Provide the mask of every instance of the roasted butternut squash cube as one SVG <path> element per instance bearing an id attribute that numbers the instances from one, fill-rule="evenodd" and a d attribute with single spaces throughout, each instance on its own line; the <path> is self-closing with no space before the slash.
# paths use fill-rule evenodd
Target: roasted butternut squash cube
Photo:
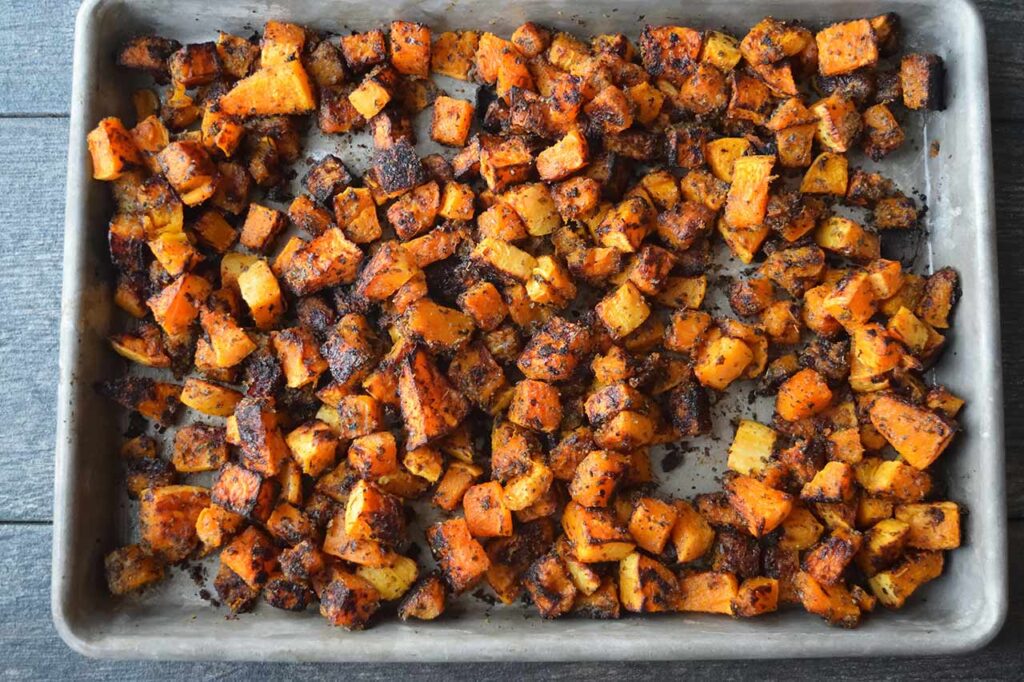
<path id="1" fill-rule="evenodd" d="M 513 535 L 513 526 L 511 510 L 506 507 L 504 499 L 504 491 L 500 483 L 496 481 L 492 481 L 472 486 L 466 492 L 462 501 L 465 512 L 465 519 L 471 534 L 476 537 L 507 537 Z"/>
<path id="2" fill-rule="evenodd" d="M 199 543 L 195 525 L 199 515 L 210 503 L 210 491 L 203 487 L 183 485 L 172 485 L 147 489 L 140 495 L 139 520 L 141 543 L 145 549 L 169 563 L 175 563 L 186 558 Z"/>
<path id="3" fill-rule="evenodd" d="M 181 390 L 180 399 L 182 403 L 200 412 L 213 416 L 227 417 L 233 414 L 238 403 L 242 397 L 240 393 L 217 384 L 192 377 L 187 380 Z"/>
<path id="4" fill-rule="evenodd" d="M 745 521 L 749 532 L 756 537 L 760 537 L 772 531 L 782 523 L 793 508 L 792 496 L 769 487 L 757 480 L 747 476 L 734 476 L 725 485 L 730 503 Z"/>
<path id="5" fill-rule="evenodd" d="M 109 117 L 100 121 L 97 127 L 88 134 L 87 142 L 93 165 L 93 177 L 98 180 L 114 180 L 120 177 L 123 172 L 134 166 L 144 165 L 144 160 L 130 133 L 118 118 Z"/>
<path id="6" fill-rule="evenodd" d="M 361 477 L 367 479 L 377 479 L 398 472 L 397 447 L 393 433 L 386 431 L 361 436 L 353 440 L 348 449 L 347 458 L 352 470 Z"/>
<path id="7" fill-rule="evenodd" d="M 372 540 L 393 547 L 399 542 L 403 535 L 405 525 L 401 502 L 396 498 L 383 491 L 374 484 L 361 479 L 351 488 L 345 510 L 345 531 L 348 536 L 358 540 Z"/>
<path id="8" fill-rule="evenodd" d="M 523 282 L 528 281 L 536 265 L 536 260 L 533 256 L 505 241 L 485 236 L 472 251 L 472 258 L 477 261 L 492 268 L 498 272 L 511 278 Z"/>
<path id="9" fill-rule="evenodd" d="M 736 229 L 753 228 L 763 224 L 768 202 L 768 188 L 773 177 L 771 173 L 775 162 L 775 156 L 755 156 L 738 157 L 734 163 L 733 177 L 726 201 L 724 217 L 729 226 Z"/>
<path id="10" fill-rule="evenodd" d="M 941 417 L 933 412 L 889 396 L 881 396 L 870 405 L 869 416 L 873 425 L 909 464 L 923 470 L 936 460 L 950 443 L 955 433 L 954 429 Z"/>
<path id="11" fill-rule="evenodd" d="M 749 345 L 743 341 L 727 336 L 722 336 L 709 341 L 701 350 L 698 356 L 694 371 L 697 378 L 702 385 L 719 390 L 724 390 L 735 380 L 741 377 L 754 360 L 754 355 Z"/>
<path id="12" fill-rule="evenodd" d="M 596 563 L 610 561 L 620 561 L 632 553 L 636 546 L 627 530 L 620 525 L 611 510 L 602 508 L 586 508 L 571 500 L 566 506 L 562 516 L 562 526 L 572 546 L 573 556 L 582 563 Z"/>
<path id="13" fill-rule="evenodd" d="M 879 57 L 877 36 L 868 19 L 859 19 L 852 21 L 835 23 L 818 32 L 815 37 L 817 45 L 819 73 L 824 76 L 831 76 L 850 73 L 860 68 L 874 66 L 877 62 Z"/>
<path id="14" fill-rule="evenodd" d="M 457 310 L 436 304 L 429 298 L 422 298 L 410 304 L 398 325 L 404 337 L 412 341 L 421 343 L 432 352 L 450 352 L 459 348 L 469 339 L 474 327 L 472 318 Z"/>
<path id="15" fill-rule="evenodd" d="M 739 582 L 734 574 L 722 572 L 705 571 L 685 573 L 679 580 L 680 598 L 677 605 L 678 611 L 708 613 L 733 614 L 733 603 L 739 595 Z"/>
<path id="16" fill-rule="evenodd" d="M 456 428 L 468 412 L 469 404 L 461 394 L 454 390 L 426 352 L 422 350 L 416 350 L 403 361 L 399 383 L 399 391 L 402 413 L 408 435 L 407 447 L 418 447 L 432 440 L 446 435 Z"/>
<path id="17" fill-rule="evenodd" d="M 679 582 L 674 574 L 665 566 L 656 560 L 640 553 L 634 552 L 620 560 L 618 572 L 621 606 L 630 612 L 662 612 L 675 610 L 682 596 Z"/>
<path id="18" fill-rule="evenodd" d="M 343 627 L 347 630 L 360 630 L 366 627 L 373 615 L 379 607 L 381 595 L 371 583 L 363 577 L 335 568 L 330 572 L 330 579 L 320 592 L 320 612 L 332 625 Z"/>
<path id="19" fill-rule="evenodd" d="M 899 79 L 903 102 L 907 108 L 917 110 L 940 110 L 944 108 L 944 64 L 941 58 L 933 54 L 915 53 L 903 56 L 900 64 Z"/>
<path id="20" fill-rule="evenodd" d="M 856 627 L 860 623 L 861 611 L 848 590 L 843 584 L 825 585 L 819 582 L 806 572 L 800 571 L 795 575 L 794 582 L 796 595 L 805 609 L 810 613 L 820 616 L 830 624 L 848 628 Z"/>
<path id="21" fill-rule="evenodd" d="M 444 96 L 440 96 L 434 102 L 433 116 L 431 128 L 431 138 L 437 142 L 451 147 L 464 147 L 468 138 L 475 108 L 473 104 L 467 101 Z"/>
<path id="22" fill-rule="evenodd" d="M 271 333 L 271 342 L 283 370 L 287 387 L 297 388 L 316 383 L 322 373 L 328 369 L 328 362 L 320 355 L 319 345 L 312 332 L 307 327 L 293 327 Z"/>
<path id="23" fill-rule="evenodd" d="M 278 282 L 266 261 L 258 259 L 245 269 L 238 277 L 238 286 L 243 299 L 246 303 L 257 327 L 264 330 L 272 329 L 285 311 L 285 305 Z"/>
<path id="24" fill-rule="evenodd" d="M 164 563 L 139 545 L 127 545 L 111 552 L 104 557 L 104 567 L 106 580 L 109 591 L 114 595 L 119 596 L 140 590 L 148 585 L 162 580 L 165 574 Z"/>
<path id="25" fill-rule="evenodd" d="M 824 379 L 818 372 L 810 368 L 806 368 L 793 375 L 780 386 L 776 402 L 776 412 L 783 419 L 790 421 L 796 421 L 818 414 L 830 405 L 832 398 L 832 393 Z"/>
<path id="26" fill-rule="evenodd" d="M 414 618 L 420 620 L 432 620 L 443 614 L 446 605 L 447 591 L 444 583 L 438 575 L 434 573 L 423 578 L 406 593 L 399 607 L 399 617 L 404 621 Z"/>
<path id="27" fill-rule="evenodd" d="M 433 45 L 431 55 L 431 70 L 436 73 L 461 80 L 468 80 L 470 70 L 474 65 L 475 56 L 479 40 L 479 34 L 471 31 L 464 32 L 445 32 L 438 35 Z"/>
<path id="28" fill-rule="evenodd" d="M 433 524 L 427 531 L 428 543 L 447 583 L 455 594 L 464 592 L 476 584 L 487 571 L 491 564 L 487 554 L 477 540 L 474 539 L 464 518 L 458 518 Z"/>
<path id="29" fill-rule="evenodd" d="M 949 325 L 949 317 L 959 295 L 960 284 L 957 272 L 949 266 L 935 272 L 927 278 L 921 298 L 915 309 L 918 316 L 925 322 L 938 329 L 947 329 Z"/>
<path id="30" fill-rule="evenodd" d="M 632 282 L 627 281 L 599 302 L 595 308 L 598 316 L 607 328 L 616 338 L 623 338 L 641 326 L 650 314 L 650 309 L 639 289 Z"/>
<path id="31" fill-rule="evenodd" d="M 203 424 L 192 424 L 179 429 L 175 435 L 172 462 L 176 470 L 183 473 L 191 473 L 216 470 L 226 463 L 228 458 L 228 451 L 223 429 Z"/>
<path id="32" fill-rule="evenodd" d="M 942 551 L 927 551 L 910 554 L 905 561 L 893 569 L 879 573 L 868 580 L 871 590 L 881 603 L 888 608 L 901 608 L 909 597 L 923 584 L 940 576 L 942 572 L 944 561 Z"/>
<path id="33" fill-rule="evenodd" d="M 818 118 L 817 138 L 823 147 L 832 152 L 842 153 L 848 151 L 859 134 L 862 127 L 862 119 L 853 100 L 837 92 L 811 106 L 811 110 Z"/>
<path id="34" fill-rule="evenodd" d="M 489 282 L 483 281 L 474 284 L 465 290 L 459 297 L 459 305 L 463 312 L 471 317 L 478 328 L 484 331 L 490 331 L 498 327 L 508 314 L 508 309 L 497 288 Z"/>
<path id="35" fill-rule="evenodd" d="M 629 458 L 623 454 L 601 450 L 593 450 L 579 464 L 569 485 L 569 493 L 573 500 L 586 507 L 609 507 L 616 488 L 625 475 L 629 465 Z"/>

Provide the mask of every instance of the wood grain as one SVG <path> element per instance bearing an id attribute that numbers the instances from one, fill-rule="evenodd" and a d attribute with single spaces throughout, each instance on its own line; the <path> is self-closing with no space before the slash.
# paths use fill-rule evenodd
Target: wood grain
<path id="1" fill-rule="evenodd" d="M 71 70 L 74 21 L 80 0 L 4 0 L 0 5 L 0 90 L 4 95 L 0 100 L 0 115 L 51 114 L 67 115 L 70 101 Z"/>
<path id="2" fill-rule="evenodd" d="M 5 229 L 5 247 L 0 249 L 0 279 L 3 298 L 8 304 L 0 322 L 0 410 L 5 424 L 0 430 L 0 481 L 18 481 L 16 485 L 0 486 L 0 521 L 49 520 L 52 516 L 52 494 L 59 313 L 60 309 L 65 164 L 68 130 L 67 119 L 4 119 L 0 121 L 0 159 L 4 159 L 3 197 L 0 201 L 0 223 Z"/>
<path id="3" fill-rule="evenodd" d="M 350 665 L 340 666 L 207 663 L 140 663 L 87 660 L 73 653 L 60 641 L 50 621 L 48 600 L 50 528 L 46 526 L 0 526 L 0 543 L 6 550 L 0 554 L 0 576 L 6 576 L 0 596 L 0 653 L 4 654 L 0 675 L 14 679 L 44 677 L 48 679 L 236 679 L 292 679 L 313 680 L 337 678 L 341 669 L 348 680 L 390 680 L 414 677 L 425 680 L 480 680 L 484 676 L 479 665 Z M 558 680 L 584 679 L 598 681 L 681 679 L 737 680 L 786 678 L 794 680 L 817 679 L 826 674 L 829 680 L 880 679 L 918 680 L 957 679 L 990 679 L 1018 673 L 1024 665 L 1024 598 L 1019 590 L 1012 597 L 1009 620 L 998 638 L 982 652 L 964 657 L 941 657 L 919 662 L 903 659 L 873 659 L 778 661 L 638 663 L 582 663 L 550 665 L 488 664 L 485 677 L 495 680 L 551 679 Z M 1024 521 L 1011 524 L 1010 546 L 1024 542 Z M 1024 554 L 1011 552 L 1011 574 L 1024 575 Z M 822 624 L 822 634 L 827 636 L 827 626 Z"/>

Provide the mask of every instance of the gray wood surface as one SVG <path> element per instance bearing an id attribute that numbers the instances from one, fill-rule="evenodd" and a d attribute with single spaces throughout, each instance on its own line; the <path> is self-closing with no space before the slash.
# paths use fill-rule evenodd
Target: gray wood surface
<path id="1" fill-rule="evenodd" d="M 428 679 L 532 678 L 655 679 L 667 677 L 714 679 L 854 677 L 913 679 L 1020 678 L 1024 672 L 1024 591 L 1017 586 L 1024 574 L 1024 559 L 1012 550 L 1024 537 L 1024 463 L 1014 455 L 1024 446 L 1024 421 L 1019 419 L 1024 397 L 1024 343 L 1019 339 L 1024 320 L 1024 191 L 1024 4 L 1021 0 L 987 0 L 978 3 L 987 25 L 994 132 L 1005 390 L 1011 556 L 1011 608 L 1005 629 L 988 648 L 970 657 L 884 660 L 611 664 L 538 666 L 349 666 L 339 667 L 111 662 L 86 660 L 68 649 L 57 637 L 50 620 L 49 595 L 54 409 L 61 264 L 65 161 L 72 36 L 77 0 L 0 0 L 0 223 L 6 230 L 0 253 L 0 291 L 7 310 L 0 318 L 0 453 L 0 571 L 0 677 L 63 679 L 186 679 L 192 677 L 264 679 L 283 676 L 308 679 L 342 675 L 356 680 L 421 676 Z"/>

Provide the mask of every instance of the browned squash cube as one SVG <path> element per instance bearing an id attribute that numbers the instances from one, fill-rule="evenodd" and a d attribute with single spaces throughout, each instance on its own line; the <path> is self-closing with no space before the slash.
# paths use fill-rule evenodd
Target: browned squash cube
<path id="1" fill-rule="evenodd" d="M 351 489 L 345 509 L 345 531 L 347 536 L 360 540 L 371 540 L 395 547 L 404 533 L 404 518 L 401 502 L 372 483 L 360 479 Z"/>
<path id="2" fill-rule="evenodd" d="M 175 435 L 172 463 L 177 471 L 184 473 L 191 473 L 216 470 L 226 463 L 229 455 L 223 429 L 203 424 L 193 424 L 179 429 Z"/>
<path id="3" fill-rule="evenodd" d="M 286 384 L 289 388 L 297 388 L 316 383 L 323 372 L 328 369 L 328 363 L 320 354 L 319 343 L 311 331 L 305 327 L 294 327 L 271 333 L 271 343 L 284 373 Z"/>
<path id="4" fill-rule="evenodd" d="M 148 552 L 141 545 L 127 545 L 111 552 L 104 557 L 104 566 L 108 590 L 115 595 L 122 595 L 137 591 L 151 584 L 162 580 L 165 574 L 165 570 L 163 562 Z"/>
<path id="5" fill-rule="evenodd" d="M 802 568 L 817 581 L 825 585 L 833 585 L 840 581 L 845 570 L 860 550 L 864 538 L 856 531 L 840 527 L 834 529 L 827 537 L 822 540 L 805 555 Z"/>
<path id="6" fill-rule="evenodd" d="M 485 181 L 489 189 L 495 192 L 500 192 L 510 186 L 526 179 L 533 164 L 533 156 L 521 137 L 495 138 L 488 136 L 481 144 L 479 167 L 480 175 Z"/>
<path id="7" fill-rule="evenodd" d="M 289 455 L 289 450 L 279 427 L 277 414 L 273 411 L 273 403 L 271 399 L 245 398 L 236 407 L 235 416 L 241 447 L 242 460 L 246 466 L 266 476 L 275 476 L 280 470 L 282 463 Z"/>
<path id="8" fill-rule="evenodd" d="M 180 399 L 182 403 L 198 411 L 212 416 L 227 417 L 231 416 L 242 397 L 238 392 L 220 385 L 192 377 L 187 380 L 180 393 Z"/>
<path id="9" fill-rule="evenodd" d="M 593 450 L 579 464 L 569 485 L 569 493 L 573 500 L 586 507 L 606 507 L 610 505 L 615 489 L 624 476 L 629 466 L 629 458 L 619 453 L 602 450 Z"/>
<path id="10" fill-rule="evenodd" d="M 179 42 L 158 36 L 145 35 L 134 37 L 127 41 L 118 53 L 117 60 L 118 65 L 123 67 L 147 71 L 160 83 L 166 83 L 168 78 L 167 58 L 182 46 Z"/>
<path id="11" fill-rule="evenodd" d="M 436 182 L 430 181 L 403 195 L 388 208 L 387 215 L 389 221 L 400 239 L 405 241 L 424 233 L 432 226 L 440 208 L 440 190 Z"/>
<path id="12" fill-rule="evenodd" d="M 347 630 L 360 630 L 366 627 L 373 615 L 379 607 L 381 596 L 377 589 L 368 581 L 359 576 L 337 568 L 331 568 L 328 580 L 320 592 L 320 612 L 332 625 L 343 627 Z"/>
<path id="13" fill-rule="evenodd" d="M 618 571 L 621 606 L 628 611 L 640 613 L 673 611 L 677 609 L 681 596 L 680 585 L 676 576 L 665 566 L 655 559 L 635 551 L 620 561 Z"/>
<path id="14" fill-rule="evenodd" d="M 290 432 L 286 438 L 286 442 L 293 458 L 299 465 L 303 473 L 315 478 L 334 465 L 338 440 L 329 426 L 322 421 L 314 420 L 298 427 Z"/>
<path id="15" fill-rule="evenodd" d="M 470 102 L 445 96 L 441 96 L 435 99 L 431 129 L 431 138 L 435 141 L 448 146 L 457 147 L 465 146 L 471 128 L 475 106 Z"/>
<path id="16" fill-rule="evenodd" d="M 685 501 L 676 501 L 674 505 L 676 513 L 676 520 L 671 529 L 671 539 L 675 548 L 678 563 L 685 563 L 696 560 L 705 555 L 710 548 L 715 538 L 715 532 L 702 515 L 689 503 Z"/>
<path id="17" fill-rule="evenodd" d="M 806 610 L 825 619 L 830 624 L 848 628 L 856 627 L 860 623 L 861 611 L 844 584 L 827 585 L 819 582 L 808 573 L 800 571 L 796 575 L 794 580 L 796 595 Z"/>
<path id="18" fill-rule="evenodd" d="M 907 546 L 925 550 L 949 550 L 958 548 L 961 542 L 960 527 L 960 509 L 955 502 L 935 502 L 931 503 L 907 504 L 896 506 L 894 518 L 905 523 L 909 526 L 906 541 Z"/>
<path id="19" fill-rule="evenodd" d="M 462 421 L 469 409 L 469 404 L 462 395 L 453 389 L 427 353 L 422 350 L 417 350 L 406 358 L 402 365 L 399 387 L 402 413 L 408 435 L 407 446 L 415 448 L 451 432 Z"/>
<path id="20" fill-rule="evenodd" d="M 850 73 L 860 68 L 874 66 L 878 60 L 878 38 L 868 19 L 857 20 L 836 23 L 818 32 L 815 37 L 817 44 L 819 74 L 826 76 Z"/>
<path id="21" fill-rule="evenodd" d="M 544 618 L 557 618 L 571 610 L 577 593 L 577 589 L 564 562 L 557 554 L 548 553 L 533 562 L 523 577 L 523 582 L 535 605 Z"/>
<path id="22" fill-rule="evenodd" d="M 469 590 L 486 573 L 491 563 L 483 547 L 474 539 L 464 518 L 457 518 L 433 524 L 428 528 L 427 537 L 431 550 L 441 569 L 443 576 L 453 592 L 457 594 Z"/>
<path id="23" fill-rule="evenodd" d="M 862 127 L 861 115 L 857 110 L 855 101 L 837 92 L 811 106 L 811 110 L 818 118 L 817 139 L 827 150 L 840 153 L 848 151 L 859 134 Z"/>
<path id="24" fill-rule="evenodd" d="M 636 546 L 628 532 L 618 521 L 611 509 L 599 508 L 587 508 L 571 500 L 565 507 L 562 518 L 562 527 L 572 546 L 573 556 L 582 563 L 593 563 L 622 560 L 633 552 Z"/>
<path id="25" fill-rule="evenodd" d="M 511 510 L 505 505 L 504 491 L 500 483 L 495 480 L 469 487 L 462 499 L 467 526 L 474 537 L 507 537 L 513 535 L 513 526 Z"/>
<path id="26" fill-rule="evenodd" d="M 200 142 L 185 140 L 173 142 L 168 145 L 156 156 L 164 175 L 185 205 L 190 206 L 198 205 L 213 196 L 217 188 L 217 168 Z"/>
<path id="27" fill-rule="evenodd" d="M 348 66 L 355 71 L 360 72 L 367 71 L 372 67 L 385 62 L 388 56 L 385 38 L 383 31 L 376 29 L 363 33 L 355 33 L 341 37 L 341 47 L 343 55 Z"/>
<path id="28" fill-rule="evenodd" d="M 229 462 L 223 465 L 211 490 L 211 500 L 217 505 L 229 511 L 251 519 L 264 521 L 271 513 L 277 493 L 276 482 L 244 467 Z"/>
<path id="29" fill-rule="evenodd" d="M 355 108 L 349 99 L 356 86 L 351 84 L 347 85 L 321 87 L 317 119 L 318 126 L 323 133 L 330 134 L 341 134 L 362 128 L 366 124 L 366 120 Z"/>
<path id="30" fill-rule="evenodd" d="M 793 506 L 792 496 L 780 491 L 772 489 L 756 479 L 746 476 L 734 476 L 725 485 L 730 503 L 745 521 L 751 536 L 760 537 L 771 532 L 781 524 L 789 514 Z"/>
<path id="31" fill-rule="evenodd" d="M 264 251 L 269 248 L 276 237 L 287 225 L 287 217 L 284 213 L 272 208 L 253 203 L 250 207 L 241 232 L 240 243 L 248 248 L 259 251 Z"/>
<path id="32" fill-rule="evenodd" d="M 708 571 L 683 573 L 679 581 L 679 588 L 681 595 L 677 607 L 679 611 L 690 612 L 732 614 L 732 606 L 739 593 L 739 584 L 736 576 L 731 573 Z"/>
<path id="33" fill-rule="evenodd" d="M 335 156 L 330 154 L 325 156 L 309 169 L 304 179 L 304 184 L 307 190 L 321 203 L 328 206 L 332 204 L 334 197 L 348 188 L 352 183 L 352 176 L 341 160 Z"/>
<path id="34" fill-rule="evenodd" d="M 446 607 L 447 591 L 444 582 L 438 574 L 432 573 L 422 579 L 407 592 L 399 606 L 398 615 L 404 622 L 411 618 L 419 620 L 432 620 L 442 615 Z"/>
<path id="35" fill-rule="evenodd" d="M 98 392 L 128 409 L 136 411 L 143 416 L 160 424 L 167 425 L 173 420 L 179 406 L 180 386 L 157 381 L 144 377 L 131 376 L 106 381 L 99 385 Z"/>
<path id="36" fill-rule="evenodd" d="M 87 135 L 87 142 L 93 165 L 93 177 L 98 180 L 114 180 L 120 177 L 124 171 L 133 166 L 141 166 L 145 162 L 129 132 L 118 118 L 109 117 L 100 121 L 97 127 Z"/>
<path id="37" fill-rule="evenodd" d="M 652 497 L 642 497 L 637 502 L 630 517 L 628 529 L 639 547 L 653 554 L 661 554 L 672 533 L 678 517 L 678 511 L 674 505 Z"/>
<path id="38" fill-rule="evenodd" d="M 398 471 L 397 446 L 393 435 L 389 432 L 383 431 L 359 437 L 352 441 L 347 454 L 348 461 L 354 472 L 363 478 L 370 479 L 375 479 L 390 475 Z"/>
<path id="39" fill-rule="evenodd" d="M 913 110 L 940 110 L 944 108 L 944 64 L 941 58 L 933 54 L 916 53 L 903 56 L 900 64 L 899 79 L 904 105 Z"/>
<path id="40" fill-rule="evenodd" d="M 560 394 L 557 388 L 547 383 L 526 378 L 515 386 L 508 414 L 509 420 L 518 425 L 537 431 L 552 433 L 556 431 L 561 421 L 562 413 Z"/>
<path id="41" fill-rule="evenodd" d="M 210 490 L 201 487 L 184 485 L 173 485 L 145 490 L 140 497 L 139 518 L 141 543 L 149 551 L 170 563 L 175 563 L 186 558 L 197 545 L 196 522 L 199 515 L 210 503 Z"/>

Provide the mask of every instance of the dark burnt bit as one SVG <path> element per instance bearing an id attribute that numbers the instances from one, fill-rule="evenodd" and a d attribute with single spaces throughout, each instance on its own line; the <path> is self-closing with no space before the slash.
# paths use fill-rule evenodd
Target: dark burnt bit
<path id="1" fill-rule="evenodd" d="M 488 105 L 484 113 L 482 123 L 483 128 L 490 133 L 496 134 L 506 134 L 510 132 L 511 114 L 509 106 L 503 101 L 499 99 L 493 99 Z"/>
<path id="2" fill-rule="evenodd" d="M 337 322 L 337 315 L 333 307 L 320 295 L 311 295 L 300 298 L 297 302 L 295 308 L 297 320 L 301 326 L 311 330 L 318 340 L 322 341 L 330 329 Z"/>
<path id="3" fill-rule="evenodd" d="M 141 459 L 134 459 L 126 463 L 126 485 L 129 496 L 133 499 L 138 499 L 144 489 L 171 485 L 175 483 L 177 478 L 174 468 L 168 461 L 160 458 L 145 458 Z"/>
<path id="4" fill-rule="evenodd" d="M 315 542 L 307 539 L 293 547 L 284 549 L 278 557 L 279 563 L 283 576 L 293 583 L 308 585 L 323 572 L 325 567 L 323 555 Z"/>
<path id="5" fill-rule="evenodd" d="M 269 397 L 277 393 L 284 385 L 283 371 L 279 361 L 274 353 L 265 347 L 258 349 L 247 357 L 243 364 L 243 385 L 248 396 L 255 397 Z"/>
<path id="6" fill-rule="evenodd" d="M 872 73 L 864 70 L 846 74 L 826 77 L 820 75 L 816 75 L 813 82 L 814 88 L 821 96 L 826 97 L 836 93 L 854 101 L 859 108 L 875 99 L 877 91 L 876 76 Z"/>
<path id="7" fill-rule="evenodd" d="M 652 163 L 659 160 L 665 147 L 664 138 L 658 134 L 650 131 L 630 129 L 617 133 L 608 133 L 603 136 L 603 144 L 606 151 L 637 162 Z"/>
<path id="8" fill-rule="evenodd" d="M 169 81 L 168 57 L 182 47 L 181 43 L 175 40 L 151 35 L 134 37 L 119 51 L 117 58 L 117 64 L 122 67 L 147 71 L 160 85 Z"/>
<path id="9" fill-rule="evenodd" d="M 488 545 L 488 553 L 493 563 L 510 566 L 519 571 L 524 570 L 549 549 L 554 539 L 555 530 L 552 521 L 548 518 L 542 518 L 520 525 L 513 536 L 496 540 Z"/>
<path id="10" fill-rule="evenodd" d="M 369 372 L 377 365 L 380 354 L 373 339 L 362 339 L 370 344 L 360 343 L 356 344 L 339 331 L 336 325 L 327 332 L 326 339 L 321 348 L 321 352 L 329 367 L 335 381 L 343 384 L 353 379 L 364 375 Z M 343 326 L 346 320 L 342 320 Z"/>
<path id="11" fill-rule="evenodd" d="M 762 574 L 762 548 L 756 539 L 744 533 L 728 528 L 719 530 L 712 553 L 712 564 L 713 570 L 721 572 L 732 572 L 742 579 L 758 576 Z"/>
<path id="12" fill-rule="evenodd" d="M 711 428 L 710 402 L 707 390 L 692 376 L 682 382 L 671 391 L 669 398 L 669 405 L 671 421 L 681 436 L 685 437 L 705 434 L 710 432 Z"/>
<path id="13" fill-rule="evenodd" d="M 314 600 L 314 595 L 310 587 L 287 579 L 282 576 L 271 578 L 264 587 L 262 593 L 264 600 L 272 606 L 279 609 L 297 612 L 303 611 Z"/>
<path id="14" fill-rule="evenodd" d="M 372 161 L 375 177 L 382 190 L 387 193 L 398 192 L 411 189 L 427 181 L 427 176 L 422 163 L 414 147 L 407 140 L 401 139 L 389 148 L 375 151 Z"/>
<path id="15" fill-rule="evenodd" d="M 221 563 L 219 571 L 214 581 L 214 587 L 221 602 L 229 608 L 232 613 L 243 613 L 251 610 L 258 596 L 258 592 L 252 588 L 239 576 L 225 565 Z"/>
<path id="16" fill-rule="evenodd" d="M 385 149 L 393 145 L 400 140 L 404 140 L 412 144 L 416 142 L 414 130 L 411 119 L 396 107 L 389 105 L 369 120 L 369 124 L 374 147 L 378 149 Z"/>
<path id="17" fill-rule="evenodd" d="M 445 184 L 454 180 L 454 175 L 452 167 L 448 160 L 440 154 L 431 154 L 423 157 L 422 162 L 428 176 L 432 180 L 443 186 Z"/>
<path id="18" fill-rule="evenodd" d="M 661 461 L 661 468 L 664 473 L 669 473 L 675 470 L 683 464 L 686 447 L 686 443 L 671 443 L 666 446 L 666 451 Z"/>
<path id="19" fill-rule="evenodd" d="M 331 520 L 339 511 L 345 508 L 323 491 L 317 491 L 310 496 L 304 507 L 304 512 L 310 520 L 319 531 L 324 531 Z M 346 488 L 351 489 L 351 482 Z"/>
<path id="20" fill-rule="evenodd" d="M 507 121 L 509 132 L 518 135 L 534 135 L 544 138 L 552 138 L 548 123 L 548 105 L 542 97 L 534 92 L 517 87 L 513 87 L 509 94 L 508 121 Z"/>
<path id="21" fill-rule="evenodd" d="M 828 382 L 833 384 L 844 381 L 850 372 L 850 344 L 849 339 L 831 341 L 816 337 L 804 348 L 799 357 L 801 366 L 813 369 L 826 378 Z"/>
<path id="22" fill-rule="evenodd" d="M 311 195 L 322 204 L 330 206 L 334 196 L 351 186 L 353 181 L 352 175 L 342 161 L 336 156 L 330 154 L 325 156 L 309 169 L 303 179 L 303 183 Z"/>
<path id="23" fill-rule="evenodd" d="M 137 376 L 128 376 L 97 383 L 94 387 L 98 394 L 111 400 L 130 410 L 137 410 L 141 403 L 155 401 L 158 397 L 157 382 L 150 378 Z M 162 402 L 155 419 L 160 425 L 167 425 L 172 422 L 178 410 L 180 403 L 175 395 L 167 395 L 161 398 Z"/>

